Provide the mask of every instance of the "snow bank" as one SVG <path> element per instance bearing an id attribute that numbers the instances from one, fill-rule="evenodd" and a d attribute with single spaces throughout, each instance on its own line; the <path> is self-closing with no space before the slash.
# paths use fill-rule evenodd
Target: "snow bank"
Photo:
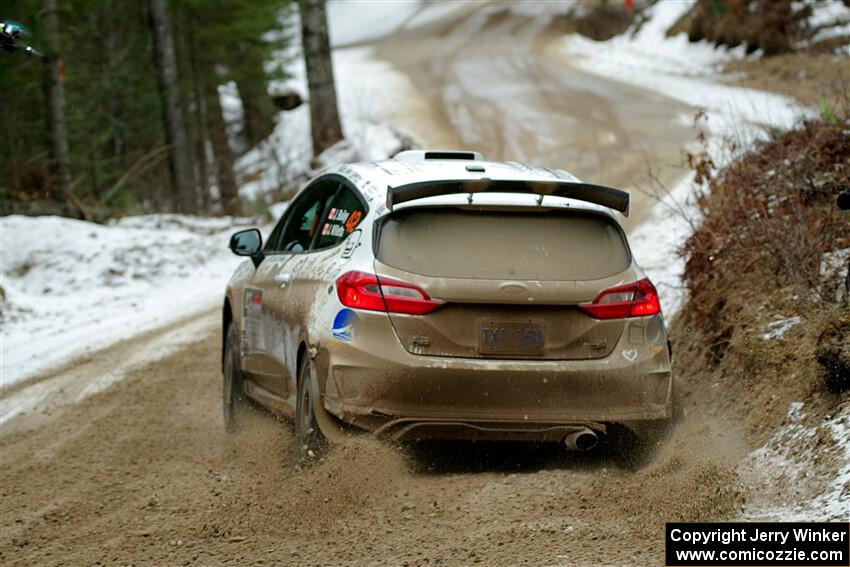
<path id="1" fill-rule="evenodd" d="M 234 230 L 234 220 L 229 218 L 204 219 L 173 215 L 147 215 L 126 218 L 106 226 L 88 222 L 52 216 L 38 217 L 11 216 L 0 218 L 0 256 L 2 260 L 0 283 L 5 295 L 2 307 L 2 344 L 0 348 L 0 387 L 5 387 L 92 350 L 105 347 L 149 330 L 214 307 L 221 302 L 226 283 L 240 260 L 227 249 L 229 236 Z"/>

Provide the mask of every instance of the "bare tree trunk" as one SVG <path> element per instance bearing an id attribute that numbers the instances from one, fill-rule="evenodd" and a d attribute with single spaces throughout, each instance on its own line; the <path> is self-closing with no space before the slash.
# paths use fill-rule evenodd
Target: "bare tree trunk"
<path id="1" fill-rule="evenodd" d="M 325 0 L 300 0 L 302 42 L 310 95 L 310 105 L 313 148 L 314 156 L 318 154 L 343 138 L 338 112 L 328 32 Z"/>
<path id="2" fill-rule="evenodd" d="M 200 63 L 198 57 L 198 50 L 197 39 L 192 25 L 187 25 L 187 40 L 188 44 L 189 64 L 191 70 L 192 92 L 194 107 L 194 120 L 190 117 L 194 124 L 195 140 L 194 138 L 195 160 L 197 167 L 199 186 L 200 208 L 205 212 L 209 212 L 211 207 L 210 198 L 210 179 L 209 162 L 207 156 L 207 143 L 209 138 L 207 130 L 207 112 L 203 89 L 203 79 L 200 75 Z"/>
<path id="3" fill-rule="evenodd" d="M 59 52 L 59 30 L 56 0 L 44 0 L 45 22 L 45 36 L 47 47 L 44 63 L 43 85 L 47 106 L 47 124 L 49 139 L 49 160 L 51 173 L 58 177 L 63 198 L 67 201 L 70 199 L 70 175 L 68 153 L 68 142 L 65 124 L 65 100 L 63 83 L 64 79 L 63 62 L 58 56 Z"/>
<path id="4" fill-rule="evenodd" d="M 163 118 L 169 149 L 170 169 L 175 196 L 174 200 L 175 208 L 180 212 L 192 214 L 198 211 L 191 155 L 187 138 L 185 121 L 179 97 L 177 70 L 173 43 L 165 0 L 146 0 L 146 4 L 153 41 L 155 63 L 158 73 L 158 83 L 162 105 Z"/>
<path id="5" fill-rule="evenodd" d="M 208 88 L 206 109 L 208 120 L 208 131 L 214 155 L 220 200 L 225 213 L 231 215 L 239 215 L 240 205 L 238 191 L 234 173 L 234 154 L 229 145 L 218 92 L 216 86 L 211 84 Z"/>

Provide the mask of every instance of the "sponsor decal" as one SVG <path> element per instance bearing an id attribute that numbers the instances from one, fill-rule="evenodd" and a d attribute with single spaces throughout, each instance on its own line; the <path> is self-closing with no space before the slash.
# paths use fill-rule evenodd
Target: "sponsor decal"
<path id="1" fill-rule="evenodd" d="M 321 233 L 324 236 L 342 237 L 345 233 L 342 225 L 333 225 L 328 223 L 323 226 Z"/>
<path id="2" fill-rule="evenodd" d="M 353 328 L 358 319 L 357 315 L 352 309 L 344 308 L 337 313 L 334 320 L 332 330 L 334 338 L 347 342 L 351 341 L 352 339 Z"/>
<path id="3" fill-rule="evenodd" d="M 259 316 L 263 292 L 261 289 L 246 287 L 244 291 L 243 308 L 243 317 L 255 317 Z"/>

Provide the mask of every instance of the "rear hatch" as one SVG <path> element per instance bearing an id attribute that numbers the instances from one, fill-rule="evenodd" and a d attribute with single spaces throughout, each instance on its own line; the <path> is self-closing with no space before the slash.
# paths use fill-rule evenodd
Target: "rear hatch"
<path id="1" fill-rule="evenodd" d="M 621 319 L 599 321 L 578 309 L 575 305 L 593 301 L 601 291 L 634 279 L 630 253 L 621 227 L 607 215 L 592 212 L 536 207 L 497 208 L 419 207 L 398 210 L 382 222 L 376 242 L 376 273 L 416 284 L 433 298 L 446 302 L 439 309 L 425 315 L 389 314 L 397 336 L 408 352 L 418 355 L 481 358 L 542 359 L 569 360 L 607 357 L 618 341 L 626 323 Z"/>

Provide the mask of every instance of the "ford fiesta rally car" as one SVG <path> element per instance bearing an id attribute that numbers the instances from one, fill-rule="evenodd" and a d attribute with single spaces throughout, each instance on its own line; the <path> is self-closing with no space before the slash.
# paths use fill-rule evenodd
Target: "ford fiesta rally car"
<path id="1" fill-rule="evenodd" d="M 364 430 L 396 440 L 447 439 L 550 441 L 585 451 L 614 430 L 627 432 L 635 439 L 652 439 L 672 421 L 675 403 L 667 336 L 656 289 L 635 262 L 616 215 L 629 213 L 628 193 L 582 182 L 564 171 L 511 162 L 487 162 L 476 152 L 406 151 L 387 161 L 338 165 L 323 171 L 296 195 L 264 244 L 258 229 L 242 230 L 231 238 L 231 251 L 247 258 L 228 283 L 223 310 L 224 421 L 229 430 L 235 427 L 246 397 L 295 419 L 296 445 L 302 455 L 313 454 L 344 430 Z"/>

